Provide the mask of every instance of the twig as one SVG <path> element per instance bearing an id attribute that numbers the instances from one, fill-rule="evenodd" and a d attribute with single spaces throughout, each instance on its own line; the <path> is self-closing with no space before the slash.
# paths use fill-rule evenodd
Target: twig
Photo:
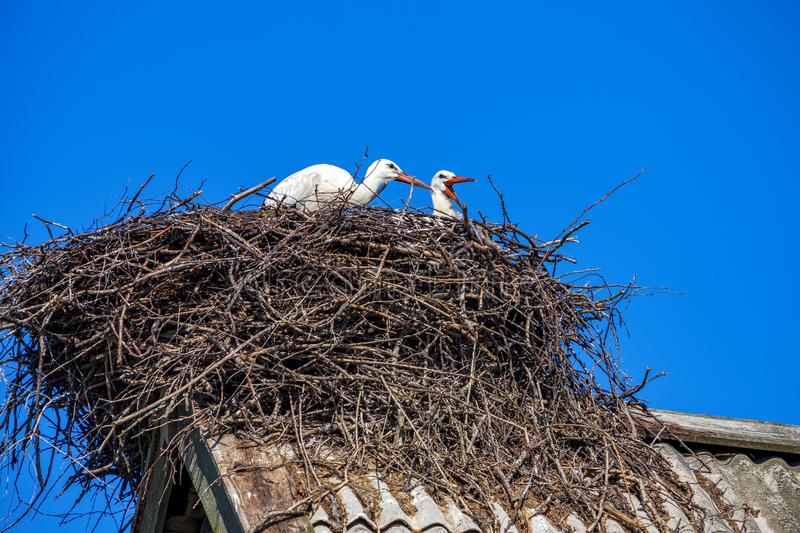
<path id="1" fill-rule="evenodd" d="M 223 206 L 222 210 L 225 211 L 229 210 L 237 203 L 243 199 L 257 192 L 276 181 L 276 177 L 272 177 L 252 187 L 234 195 L 232 195 L 231 199 Z"/>
<path id="2" fill-rule="evenodd" d="M 588 206 L 573 220 L 565 226 L 561 233 L 557 235 L 556 239 L 559 239 L 565 232 L 574 233 L 572 229 L 574 225 L 578 223 L 587 213 L 595 207 L 603 202 L 624 186 L 638 179 L 645 172 L 646 168 L 641 168 L 632 176 L 617 185 L 595 202 Z"/>
<path id="3" fill-rule="evenodd" d="M 356 165 L 355 170 L 352 176 L 354 180 L 357 178 L 361 168 L 363 164 L 366 160 L 368 157 L 368 150 L 370 149 L 366 145 L 363 153 L 360 159 Z"/>
<path id="4" fill-rule="evenodd" d="M 116 222 L 118 222 L 127 217 L 136 202 L 141 194 L 145 189 L 154 177 L 154 174 L 150 174 L 137 190 L 132 199 L 128 202 L 128 206 L 125 212 L 120 217 Z"/>
<path id="5" fill-rule="evenodd" d="M 52 240 L 54 238 L 52 233 L 49 227 L 53 226 L 57 227 L 66 231 L 71 235 L 72 234 L 72 230 L 66 226 L 52 221 L 47 220 L 35 214 L 32 214 L 32 217 L 36 219 L 45 224 L 45 226 Z"/>

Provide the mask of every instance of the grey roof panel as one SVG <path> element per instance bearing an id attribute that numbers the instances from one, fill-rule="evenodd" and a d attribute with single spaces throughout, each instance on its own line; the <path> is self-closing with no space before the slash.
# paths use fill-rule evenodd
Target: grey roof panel
<path id="1" fill-rule="evenodd" d="M 695 470 L 696 474 L 704 477 L 713 484 L 719 492 L 721 496 L 733 509 L 733 517 L 734 521 L 741 524 L 744 533 L 766 533 L 772 530 L 762 528 L 756 523 L 751 514 L 747 510 L 744 503 L 739 496 L 730 486 L 718 467 L 715 459 L 709 455 L 705 457 L 700 456 L 694 457 L 691 456 L 686 458 L 687 463 Z"/>
<path id="2" fill-rule="evenodd" d="M 436 528 L 442 528 L 443 532 L 436 533 L 447 533 L 449 529 L 452 532 L 452 527 L 448 522 L 439 506 L 424 489 L 422 486 L 418 485 L 411 490 L 410 494 L 412 498 L 413 505 L 417 508 L 417 512 L 412 519 L 412 526 L 415 531 L 423 531 L 432 530 Z"/>
<path id="3" fill-rule="evenodd" d="M 660 453 L 667 459 L 679 479 L 689 484 L 694 502 L 707 511 L 703 532 L 726 533 L 735 531 L 720 512 L 719 505 L 734 509 L 735 528 L 747 533 L 800 532 L 800 468 L 790 466 L 780 458 L 756 463 L 740 453 L 725 461 L 707 453 L 685 456 L 668 444 L 658 444 Z M 379 499 L 375 517 L 371 516 L 353 488 L 345 486 L 337 494 L 338 506 L 345 515 L 345 533 L 374 533 L 378 531 L 389 533 L 478 533 L 480 529 L 474 520 L 449 497 L 437 503 L 420 484 L 402 496 L 411 501 L 414 511 L 405 510 L 387 484 L 373 476 L 371 480 Z M 543 515 L 533 510 L 524 510 L 529 533 L 586 532 L 586 525 L 573 513 L 561 524 L 554 524 Z M 666 497 L 667 527 L 676 533 L 696 533 L 678 504 Z M 648 533 L 657 533 L 658 525 L 634 494 L 623 494 Z M 320 505 L 309 520 L 318 533 L 337 532 L 336 521 Z M 493 505 L 497 531 L 501 533 L 521 533 L 513 523 L 508 510 L 498 503 Z M 616 521 L 609 519 L 602 524 L 609 533 L 621 533 L 626 530 Z M 712 494 L 703 487 L 715 487 Z"/>
<path id="4" fill-rule="evenodd" d="M 645 526 L 647 533 L 660 533 L 655 521 L 648 513 L 639 499 L 635 495 L 628 493 L 623 493 L 623 497 L 627 501 L 630 508 L 634 510 L 639 521 Z"/>
<path id="5" fill-rule="evenodd" d="M 323 506 L 319 505 L 315 510 L 310 519 L 310 523 L 314 526 L 321 525 L 327 525 L 329 528 L 331 525 L 330 518 L 327 513 Z"/>
<path id="6" fill-rule="evenodd" d="M 376 525 L 371 518 L 365 511 L 361 502 L 355 494 L 350 486 L 345 485 L 336 493 L 344 509 L 346 517 L 346 529 L 354 533 L 374 531 L 377 531 Z"/>
<path id="7" fill-rule="evenodd" d="M 480 529 L 476 523 L 465 513 L 461 510 L 451 498 L 445 498 L 444 512 L 453 528 L 454 533 L 476 533 L 480 532 Z"/>
<path id="8" fill-rule="evenodd" d="M 606 532 L 609 533 L 627 533 L 624 528 L 622 528 L 616 521 L 612 520 L 608 520 L 605 522 Z"/>
<path id="9" fill-rule="evenodd" d="M 565 520 L 567 527 L 571 528 L 573 533 L 586 533 L 586 527 L 578 517 L 571 513 Z"/>
<path id="10" fill-rule="evenodd" d="M 788 465 L 783 459 L 773 458 L 759 464 L 742 454 L 738 454 L 726 460 L 711 459 L 705 462 L 711 467 L 712 475 L 716 475 L 724 481 L 727 496 L 737 504 L 750 506 L 757 511 L 756 516 L 748 513 L 752 518 L 752 523 L 757 524 L 761 531 L 800 531 L 800 469 Z"/>
<path id="11" fill-rule="evenodd" d="M 520 533 L 505 510 L 500 504 L 494 502 L 492 509 L 499 525 L 499 533 Z"/>
<path id="12" fill-rule="evenodd" d="M 687 463 L 685 457 L 672 447 L 672 446 L 661 444 L 658 447 L 663 457 L 668 461 L 679 480 L 689 485 L 693 495 L 692 499 L 695 504 L 703 508 L 708 513 L 705 518 L 703 525 L 705 531 L 716 533 L 732 533 L 731 528 L 725 523 L 719 510 L 713 500 L 700 485 L 690 467 Z"/>
<path id="13" fill-rule="evenodd" d="M 660 495 L 664 501 L 664 506 L 668 515 L 667 524 L 669 530 L 675 533 L 697 533 L 695 529 L 679 505 L 667 491 L 662 489 Z"/>
<path id="14" fill-rule="evenodd" d="M 800 533 L 800 466 L 789 464 L 774 452 L 758 449 L 747 452 L 762 459 L 756 462 L 736 448 L 724 455 L 717 448 L 715 452 L 681 453 L 673 445 L 662 443 L 655 445 L 678 478 L 688 484 L 693 502 L 706 511 L 701 532 Z M 395 489 L 373 475 L 363 479 L 350 477 L 350 483 L 325 499 L 306 520 L 319 533 L 479 533 L 480 529 L 459 498 L 435 500 L 420 484 L 408 491 Z M 221 442 L 208 444 L 219 476 L 223 479 L 236 513 L 240 514 L 256 477 L 263 477 L 270 483 L 283 483 L 286 476 L 276 476 L 274 467 L 241 469 L 255 455 L 240 453 L 235 466 L 230 456 L 237 443 L 225 441 L 228 448 L 223 449 Z M 512 524 L 513 510 L 496 503 L 492 509 L 495 520 L 491 530 L 498 533 L 554 533 L 559 531 L 585 533 L 588 526 L 574 512 L 559 524 L 534 509 L 521 509 Z M 623 495 L 648 533 L 655 533 L 665 520 L 667 529 L 679 533 L 701 533 L 693 528 L 679 503 L 669 497 L 664 488 L 660 494 L 653 494 L 653 501 L 662 502 L 668 516 L 651 517 L 648 509 L 662 506 L 652 501 L 642 502 L 640 493 Z M 602 524 L 611 533 L 624 531 L 620 523 L 610 519 Z M 253 466 L 274 466 L 275 453 L 269 453 L 268 458 Z M 253 516 L 243 524 L 258 523 L 258 516 Z M 257 502 L 266 513 L 270 502 Z M 731 521 L 720 513 L 732 513 Z M 792 444 L 784 439 L 783 446 Z M 291 456 L 283 455 L 288 462 Z"/>
<path id="15" fill-rule="evenodd" d="M 397 533 L 411 529 L 411 521 L 397 501 L 392 495 L 387 485 L 376 476 L 372 476 L 373 484 L 378 491 L 380 502 L 380 515 L 378 519 L 378 525 L 381 531 L 397 528 Z"/>
<path id="16" fill-rule="evenodd" d="M 552 525 L 546 518 L 543 514 L 534 514 L 529 517 L 529 529 L 530 533 L 559 533 L 559 530 Z"/>

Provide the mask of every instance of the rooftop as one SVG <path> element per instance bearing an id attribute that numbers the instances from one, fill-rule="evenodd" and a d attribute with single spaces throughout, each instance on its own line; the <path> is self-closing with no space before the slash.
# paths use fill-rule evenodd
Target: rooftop
<path id="1" fill-rule="evenodd" d="M 318 533 L 428 532 L 433 533 L 464 533 L 481 531 L 477 520 L 452 498 L 436 499 L 412 479 L 390 484 L 374 475 L 348 478 L 309 513 L 308 500 L 301 496 L 302 477 L 288 465 L 287 455 L 274 448 L 257 446 L 228 435 L 218 441 L 206 440 L 195 430 L 180 454 L 186 473 L 172 484 L 164 471 L 140 507 L 138 530 L 145 533 L 158 532 L 192 533 L 209 531 L 244 532 L 305 532 L 310 527 Z M 662 427 L 642 421 L 644 438 L 651 440 L 681 481 L 689 484 L 693 502 L 707 511 L 701 531 L 800 532 L 800 427 L 781 424 L 662 411 L 655 411 Z M 667 500 L 666 510 L 669 518 L 666 523 L 631 494 L 623 495 L 639 520 L 633 521 L 609 508 L 597 518 L 607 531 L 697 531 L 681 510 L 681 502 Z M 556 517 L 546 508 L 509 509 L 495 503 L 492 530 L 517 533 L 522 523 L 532 532 L 587 531 L 592 527 L 571 514 Z"/>

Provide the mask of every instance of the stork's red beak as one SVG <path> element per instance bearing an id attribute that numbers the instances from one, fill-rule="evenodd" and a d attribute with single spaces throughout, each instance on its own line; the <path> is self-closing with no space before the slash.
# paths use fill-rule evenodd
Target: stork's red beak
<path id="1" fill-rule="evenodd" d="M 476 181 L 472 178 L 460 176 L 453 176 L 445 182 L 445 193 L 451 200 L 455 201 L 458 205 L 462 205 L 455 193 L 452 189 L 453 185 L 459 183 L 468 182 L 472 182 Z"/>
<path id="2" fill-rule="evenodd" d="M 432 188 L 425 183 L 412 176 L 411 176 L 404 172 L 399 172 L 397 175 L 396 180 L 429 190 Z"/>

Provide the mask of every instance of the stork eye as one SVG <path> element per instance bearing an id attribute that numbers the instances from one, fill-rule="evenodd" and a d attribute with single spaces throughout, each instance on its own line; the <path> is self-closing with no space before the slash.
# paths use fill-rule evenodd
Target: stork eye
<path id="1" fill-rule="evenodd" d="M 390 163 L 389 165 L 388 165 L 390 169 L 395 169 L 396 167 L 395 165 Z"/>

